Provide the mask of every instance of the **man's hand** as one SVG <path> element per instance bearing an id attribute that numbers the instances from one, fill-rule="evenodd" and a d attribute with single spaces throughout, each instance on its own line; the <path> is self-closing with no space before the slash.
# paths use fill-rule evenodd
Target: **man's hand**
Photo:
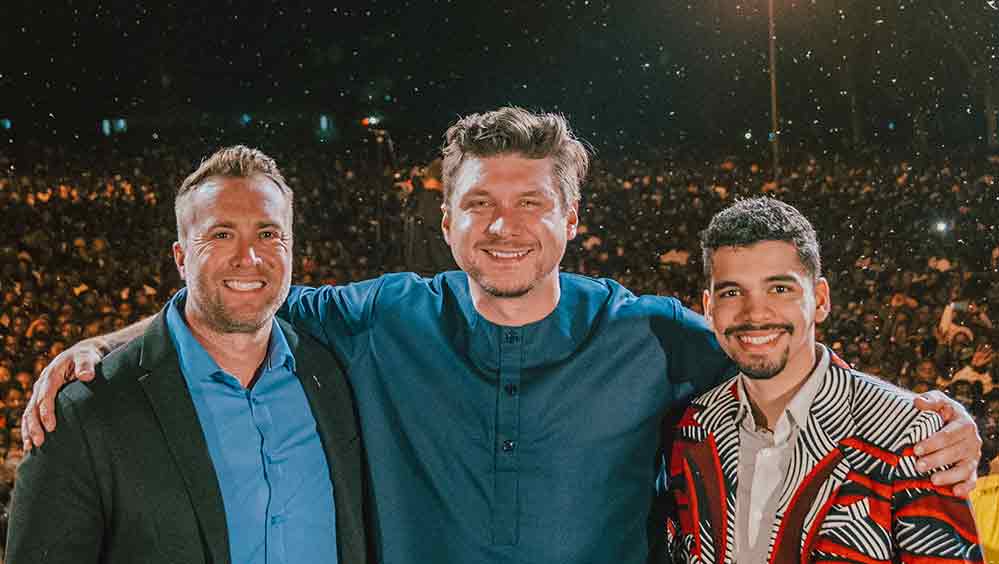
<path id="1" fill-rule="evenodd" d="M 977 470 L 981 454 L 982 441 L 974 420 L 963 406 L 936 389 L 920 395 L 915 399 L 915 407 L 925 411 L 935 411 L 943 418 L 945 425 L 941 430 L 916 445 L 917 469 L 921 472 L 934 468 L 948 467 L 948 469 L 936 472 L 930 478 L 935 485 L 953 485 L 954 494 L 965 498 L 974 489 L 977 478 Z"/>
<path id="2" fill-rule="evenodd" d="M 98 339 L 89 339 L 80 342 L 56 356 L 42 372 L 39 378 L 34 384 L 32 396 L 25 408 L 21 423 L 23 447 L 26 453 L 34 446 L 40 446 L 45 440 L 44 433 L 53 431 L 56 426 L 56 418 L 54 413 L 55 399 L 60 389 L 68 383 L 76 379 L 87 381 L 93 380 L 95 373 L 94 366 L 107 353 L 107 347 Z"/>

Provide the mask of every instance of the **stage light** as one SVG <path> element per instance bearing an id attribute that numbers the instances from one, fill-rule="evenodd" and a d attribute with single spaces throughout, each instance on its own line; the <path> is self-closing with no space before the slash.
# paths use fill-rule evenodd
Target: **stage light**
<path id="1" fill-rule="evenodd" d="M 937 231 L 942 233 L 947 231 L 948 227 L 947 223 L 942 221 L 936 223 L 935 227 Z"/>
<path id="2" fill-rule="evenodd" d="M 745 131 L 744 137 L 747 141 L 752 139 L 752 133 L 751 131 L 747 131 L 746 133 Z"/>

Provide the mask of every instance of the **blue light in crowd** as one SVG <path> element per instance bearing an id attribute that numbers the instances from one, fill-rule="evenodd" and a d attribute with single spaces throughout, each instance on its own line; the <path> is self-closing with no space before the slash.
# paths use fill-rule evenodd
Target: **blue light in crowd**
<path id="1" fill-rule="evenodd" d="M 252 121 L 252 117 L 247 113 L 243 113 L 240 117 L 240 123 L 245 126 L 248 126 Z"/>
<path id="2" fill-rule="evenodd" d="M 12 122 L 11 120 L 7 118 L 2 118 L 4 119 L 0 119 L 0 125 L 4 130 L 8 130 L 12 129 Z"/>
<path id="3" fill-rule="evenodd" d="M 117 118 L 114 123 L 114 132 L 123 132 L 127 131 L 127 121 L 123 118 Z"/>
<path id="4" fill-rule="evenodd" d="M 111 136 L 111 121 L 107 119 L 103 119 L 101 123 L 101 129 L 102 133 L 106 136 Z"/>
<path id="5" fill-rule="evenodd" d="M 894 131 L 896 129 L 896 125 L 894 121 L 890 121 L 888 124 L 888 128 L 890 131 Z"/>
<path id="6" fill-rule="evenodd" d="M 324 115 L 320 115 L 319 122 L 319 126 L 321 131 L 329 131 L 329 120 L 328 116 Z"/>

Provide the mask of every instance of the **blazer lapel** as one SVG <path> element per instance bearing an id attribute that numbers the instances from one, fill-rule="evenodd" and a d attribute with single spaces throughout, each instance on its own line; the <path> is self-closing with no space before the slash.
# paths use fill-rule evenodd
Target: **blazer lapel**
<path id="1" fill-rule="evenodd" d="M 814 510 L 823 506 L 837 491 L 846 479 L 850 466 L 839 447 L 841 440 L 854 434 L 855 426 L 849 407 L 852 403 L 852 378 L 846 370 L 831 364 L 824 377 L 809 412 L 809 420 L 804 430 L 798 434 L 789 468 L 781 487 L 776 524 L 776 534 L 771 534 L 770 562 L 798 562 L 815 523 L 825 517 Z"/>
<path id="2" fill-rule="evenodd" d="M 740 442 L 739 431 L 736 419 L 739 408 L 738 386 L 734 380 L 730 380 L 727 384 L 716 389 L 702 400 L 705 408 L 697 414 L 697 418 L 705 428 L 708 440 L 713 441 L 713 450 L 712 457 L 716 457 L 723 473 L 718 477 L 717 492 L 724 496 L 723 503 L 724 513 L 712 524 L 715 530 L 715 544 L 717 548 L 725 547 L 724 551 L 719 550 L 719 555 L 724 556 L 719 561 L 733 563 L 738 560 L 734 545 L 728 545 L 728 540 L 735 538 L 736 507 L 735 502 L 738 485 L 738 477 Z"/>
<path id="3" fill-rule="evenodd" d="M 326 349 L 311 341 L 307 342 L 308 337 L 300 337 L 288 323 L 278 319 L 279 324 L 294 355 L 296 364 L 296 374 L 302 386 L 313 414 L 329 467 L 329 475 L 333 485 L 337 519 L 337 544 L 341 562 L 358 562 L 366 560 L 365 516 L 362 507 L 365 488 L 362 475 L 365 470 L 363 466 L 358 425 L 351 392 L 335 357 Z"/>
<path id="4" fill-rule="evenodd" d="M 358 439 L 358 431 L 355 415 L 350 403 L 351 393 L 343 378 L 330 378 L 329 374 L 339 374 L 337 362 L 331 354 L 322 354 L 316 350 L 304 350 L 301 339 L 290 325 L 282 320 L 278 320 L 294 356 L 296 364 L 296 374 L 303 387 L 314 416 L 330 465 L 335 464 L 337 454 L 347 444 Z M 343 406 L 348 409 L 336 409 Z"/>
<path id="5" fill-rule="evenodd" d="M 148 372 L 139 380 L 158 421 L 172 456 L 187 488 L 190 499 L 200 524 L 204 544 L 210 552 L 212 562 L 230 564 L 230 554 L 224 506 L 215 471 L 193 401 L 180 370 L 178 360 L 168 333 L 163 311 L 155 319 L 143 338 L 140 366 Z"/>

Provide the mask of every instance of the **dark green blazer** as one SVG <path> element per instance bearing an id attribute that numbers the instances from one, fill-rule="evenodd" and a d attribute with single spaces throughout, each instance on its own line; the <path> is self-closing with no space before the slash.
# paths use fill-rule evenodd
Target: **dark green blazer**
<path id="1" fill-rule="evenodd" d="M 18 471 L 8 537 L 7 564 L 48 563 L 167 564 L 231 564 L 227 528 L 219 485 L 197 415 L 161 312 L 142 337 L 112 353 L 98 367 L 97 376 L 91 383 L 72 383 L 60 393 L 57 404 L 58 429 L 48 435 L 44 444 L 25 457 Z M 296 360 L 297 373 L 311 407 L 327 458 L 331 463 L 330 476 L 334 486 L 339 562 L 345 564 L 373 562 L 366 526 L 368 479 L 355 408 L 346 379 L 333 355 L 309 337 L 297 334 L 288 323 L 278 320 Z"/>

